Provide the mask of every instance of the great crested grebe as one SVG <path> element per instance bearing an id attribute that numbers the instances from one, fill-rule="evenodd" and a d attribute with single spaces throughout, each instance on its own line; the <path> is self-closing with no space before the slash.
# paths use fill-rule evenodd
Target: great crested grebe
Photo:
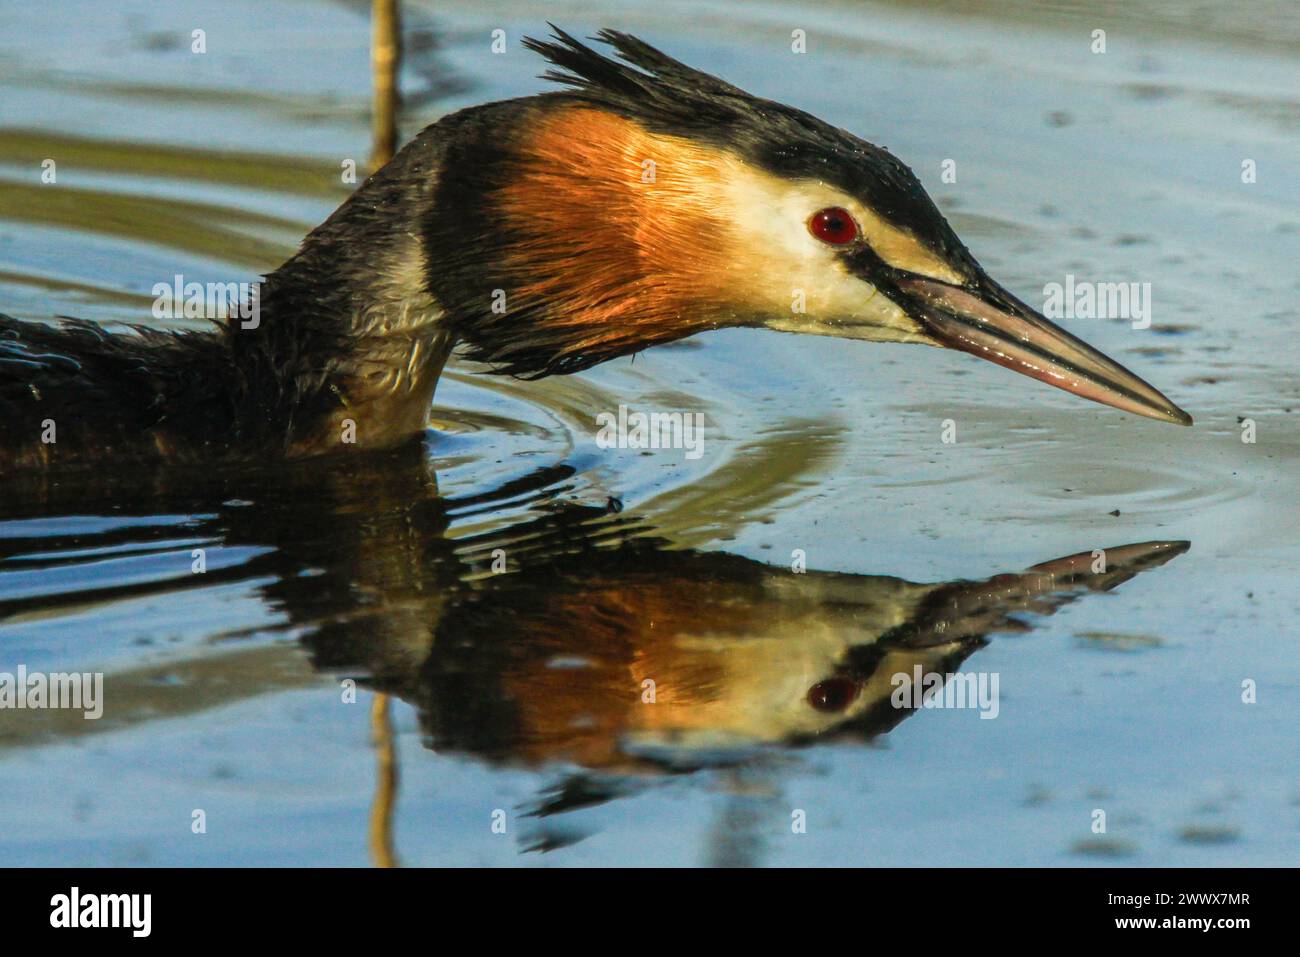
<path id="1" fill-rule="evenodd" d="M 0 316 L 0 467 L 9 470 L 134 457 L 161 460 L 298 457 L 339 449 L 389 447 L 426 428 L 435 384 L 453 347 L 503 373 L 530 378 L 577 370 L 705 330 L 749 326 L 862 340 L 924 343 L 967 351 L 1089 399 L 1185 426 L 1192 419 L 1153 387 L 1041 316 L 990 279 L 960 241 L 911 171 L 890 153 L 793 108 L 756 98 L 616 30 L 598 34 L 626 63 L 605 57 L 556 28 L 553 42 L 524 41 L 562 71 L 545 74 L 569 89 L 464 109 L 429 126 L 357 190 L 262 284 L 256 329 L 232 318 L 211 331 L 107 333 L 92 323 L 67 319 L 58 327 Z M 57 441 L 41 438 L 53 422 Z"/>

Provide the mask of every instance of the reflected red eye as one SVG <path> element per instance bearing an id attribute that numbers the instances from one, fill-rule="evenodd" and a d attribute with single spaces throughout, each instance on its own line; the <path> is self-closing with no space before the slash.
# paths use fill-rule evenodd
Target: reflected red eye
<path id="1" fill-rule="evenodd" d="M 813 236 L 822 241 L 834 245 L 846 245 L 858 237 L 857 225 L 848 211 L 837 207 L 830 207 L 821 210 L 814 214 L 809 221 L 809 229 Z"/>
<path id="2" fill-rule="evenodd" d="M 819 712 L 828 713 L 843 711 L 855 700 L 859 692 L 858 684 L 850 679 L 838 677 L 827 679 L 812 686 L 808 692 L 807 699 L 810 706 Z"/>

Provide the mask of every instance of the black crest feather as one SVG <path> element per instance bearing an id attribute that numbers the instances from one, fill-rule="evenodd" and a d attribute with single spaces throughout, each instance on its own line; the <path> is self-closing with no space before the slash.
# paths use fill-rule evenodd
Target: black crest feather
<path id="1" fill-rule="evenodd" d="M 658 128 L 697 131 L 733 126 L 743 113 L 764 102 L 711 74 L 689 67 L 629 33 L 603 28 L 592 39 L 612 47 L 620 59 L 606 56 L 551 23 L 552 41 L 525 38 L 522 44 L 559 68 L 542 73 L 542 78 L 570 87 L 576 94 L 595 105 L 632 115 Z"/>
<path id="2" fill-rule="evenodd" d="M 554 42 L 525 38 L 522 44 L 568 72 L 551 70 L 542 75 L 545 79 L 572 86 L 594 95 L 604 91 L 630 96 L 640 95 L 658 98 L 669 88 L 693 96 L 703 93 L 750 98 L 747 93 L 716 77 L 688 66 L 632 35 L 611 29 L 601 29 L 593 39 L 611 45 L 623 60 L 641 69 L 635 70 L 592 49 L 551 23 Z"/>

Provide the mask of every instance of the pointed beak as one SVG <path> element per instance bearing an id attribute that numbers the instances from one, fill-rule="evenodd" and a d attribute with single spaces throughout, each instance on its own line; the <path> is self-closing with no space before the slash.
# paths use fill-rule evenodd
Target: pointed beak
<path id="1" fill-rule="evenodd" d="M 929 334 L 943 346 L 965 351 L 1082 397 L 1132 413 L 1182 425 L 1192 425 L 1192 417 L 1142 379 L 1050 321 L 990 280 L 982 279 L 977 292 L 913 274 L 897 279 L 898 287 L 911 299 L 917 315 Z"/>

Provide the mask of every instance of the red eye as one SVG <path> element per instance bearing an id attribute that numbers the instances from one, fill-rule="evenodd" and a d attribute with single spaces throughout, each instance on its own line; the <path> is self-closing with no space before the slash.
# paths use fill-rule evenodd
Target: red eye
<path id="1" fill-rule="evenodd" d="M 859 688 L 856 682 L 841 676 L 827 679 L 812 686 L 808 692 L 807 699 L 810 706 L 817 711 L 825 713 L 833 713 L 845 710 L 858 696 Z"/>
<path id="2" fill-rule="evenodd" d="M 812 235 L 823 242 L 834 245 L 846 245 L 858 237 L 857 224 L 846 209 L 835 207 L 830 207 L 821 210 L 814 214 L 809 221 L 809 229 Z"/>

